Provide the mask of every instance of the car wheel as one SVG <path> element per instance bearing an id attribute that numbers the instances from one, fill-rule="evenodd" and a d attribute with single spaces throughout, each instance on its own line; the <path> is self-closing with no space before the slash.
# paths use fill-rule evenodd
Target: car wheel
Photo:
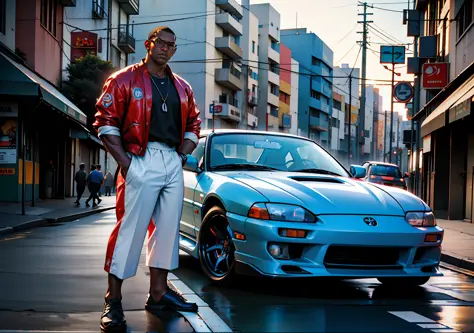
<path id="1" fill-rule="evenodd" d="M 199 257 L 202 269 L 207 276 L 215 283 L 223 285 L 228 285 L 232 283 L 236 275 L 234 267 L 235 261 L 235 247 L 232 238 L 232 233 L 226 215 L 225 210 L 217 206 L 210 209 L 205 216 L 199 232 Z"/>
<path id="2" fill-rule="evenodd" d="M 386 278 L 378 278 L 379 282 L 380 282 L 385 285 L 397 287 L 409 287 L 420 286 L 428 282 L 430 278 L 431 277 L 410 277 L 394 278 L 388 277 Z"/>

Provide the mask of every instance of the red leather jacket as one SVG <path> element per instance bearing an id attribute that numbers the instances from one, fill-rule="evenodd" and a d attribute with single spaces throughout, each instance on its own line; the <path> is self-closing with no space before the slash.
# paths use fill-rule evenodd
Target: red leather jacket
<path id="1" fill-rule="evenodd" d="M 152 89 L 150 76 L 146 66 L 143 62 L 129 66 L 111 75 L 104 84 L 103 91 L 96 104 L 97 112 L 95 116 L 94 128 L 98 131 L 99 136 L 107 134 L 121 136 L 125 150 L 133 154 L 143 156 L 147 148 L 152 104 Z M 185 139 L 189 139 L 197 144 L 200 133 L 201 118 L 199 118 L 200 112 L 197 107 L 192 89 L 186 81 L 172 72 L 168 66 L 167 71 L 178 92 L 181 102 L 182 127 L 181 132 L 181 145 Z"/>

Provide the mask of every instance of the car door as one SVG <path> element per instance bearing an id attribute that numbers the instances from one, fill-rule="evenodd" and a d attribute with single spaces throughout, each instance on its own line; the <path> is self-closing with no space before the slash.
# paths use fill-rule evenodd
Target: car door
<path id="1" fill-rule="evenodd" d="M 183 208 L 181 222 L 180 227 L 180 231 L 185 234 L 195 237 L 196 235 L 194 218 L 195 214 L 195 204 L 194 200 L 195 194 L 195 190 L 199 180 L 202 175 L 194 171 L 188 170 L 185 167 L 183 171 L 184 181 L 184 195 Z M 201 161 L 203 157 L 206 138 L 201 138 L 198 143 L 196 149 L 190 154 L 199 161 Z"/>

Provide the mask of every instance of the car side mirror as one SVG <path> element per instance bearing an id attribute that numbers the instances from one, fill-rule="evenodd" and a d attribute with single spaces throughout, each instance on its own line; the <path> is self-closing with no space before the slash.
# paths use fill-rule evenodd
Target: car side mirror
<path id="1" fill-rule="evenodd" d="M 363 167 L 356 165 L 351 165 L 350 170 L 351 175 L 352 173 L 353 178 L 364 178 L 366 175 L 366 169 Z"/>
<path id="2" fill-rule="evenodd" d="M 186 163 L 183 168 L 184 169 L 189 171 L 198 173 L 202 171 L 201 170 L 198 166 L 198 160 L 193 156 L 188 154 Z"/>

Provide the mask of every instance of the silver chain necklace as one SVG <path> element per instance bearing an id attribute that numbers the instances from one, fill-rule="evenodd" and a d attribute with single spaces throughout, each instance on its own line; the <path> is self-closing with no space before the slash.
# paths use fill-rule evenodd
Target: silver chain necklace
<path id="1" fill-rule="evenodd" d="M 163 101 L 162 106 L 162 110 L 163 112 L 167 112 L 168 111 L 166 101 L 169 95 L 169 89 L 170 85 L 169 82 L 168 77 L 166 77 L 167 83 L 168 81 L 167 94 L 165 99 L 163 96 L 160 90 L 154 80 L 153 76 L 151 76 L 152 81 L 159 93 Z"/>

